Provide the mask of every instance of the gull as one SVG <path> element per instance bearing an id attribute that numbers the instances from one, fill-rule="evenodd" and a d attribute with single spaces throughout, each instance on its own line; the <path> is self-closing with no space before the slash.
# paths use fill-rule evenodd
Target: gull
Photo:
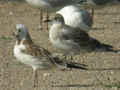
<path id="1" fill-rule="evenodd" d="M 41 9 L 47 12 L 54 12 L 59 10 L 59 9 L 64 7 L 64 6 L 76 4 L 80 4 L 86 1 L 82 0 L 26 0 L 26 2 L 27 2 L 33 6 Z"/>
<path id="2" fill-rule="evenodd" d="M 16 41 L 13 52 L 14 52 L 14 56 L 15 56 L 17 60 L 27 65 L 32 67 L 33 68 L 34 82 L 34 87 L 37 87 L 38 85 L 37 77 L 38 77 L 37 73 L 37 69 L 47 70 L 57 68 L 64 69 L 68 69 L 66 68 L 70 69 L 73 68 L 78 69 L 82 69 L 86 70 L 85 65 L 81 64 L 79 64 L 72 62 L 63 61 L 58 58 L 59 57 L 54 57 L 48 50 L 35 44 L 34 44 L 33 40 L 32 40 L 27 28 L 28 27 L 26 27 L 22 24 L 17 24 L 16 27 L 16 32 L 13 33 L 14 37 L 15 35 Z"/>
<path id="3" fill-rule="evenodd" d="M 84 2 L 84 0 L 26 0 L 27 3 L 35 7 L 40 9 L 41 10 L 40 19 L 40 25 L 42 25 L 43 16 L 42 12 L 46 12 L 46 19 L 50 18 L 48 17 L 48 13 L 52 13 L 57 11 L 65 6 L 73 4 L 80 4 Z M 48 23 L 47 25 L 47 30 L 48 28 Z"/>
<path id="4" fill-rule="evenodd" d="M 106 6 L 116 5 L 119 1 L 120 0 L 85 0 L 84 3 L 85 6 L 89 8 L 92 8 L 91 14 L 92 12 L 92 17 L 94 17 L 94 9 L 99 9 Z"/>
<path id="5" fill-rule="evenodd" d="M 75 28 L 81 28 L 79 29 L 83 30 L 87 32 L 91 30 L 93 24 L 93 20 L 90 13 L 86 10 L 80 9 L 80 6 L 71 5 L 67 5 L 69 6 L 66 6 L 55 13 L 62 15 L 64 19 L 66 25 L 68 25 Z"/>
<path id="6" fill-rule="evenodd" d="M 90 37 L 90 35 L 86 32 L 80 29 L 76 28 L 70 26 L 65 24 L 63 16 L 59 14 L 56 14 L 53 20 L 48 20 L 44 22 L 47 22 L 52 21 L 53 23 L 54 24 L 50 27 L 49 34 L 49 39 L 53 46 L 54 47 L 58 49 L 63 51 L 65 53 L 63 54 L 75 55 L 80 53 L 81 52 L 85 52 L 100 51 L 113 52 L 117 53 L 118 51 L 113 49 L 113 46 L 106 44 L 103 43 L 99 41 L 92 37 Z"/>

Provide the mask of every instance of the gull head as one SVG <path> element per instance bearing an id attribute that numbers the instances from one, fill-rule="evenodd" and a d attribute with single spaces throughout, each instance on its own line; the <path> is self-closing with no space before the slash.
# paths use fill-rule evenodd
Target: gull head
<path id="1" fill-rule="evenodd" d="M 64 24 L 65 23 L 64 20 L 63 16 L 59 14 L 56 14 L 53 20 L 53 23 L 59 23 Z"/>
<path id="2" fill-rule="evenodd" d="M 27 28 L 22 24 L 16 24 L 16 32 L 13 33 L 13 34 L 16 38 L 16 39 L 20 41 L 23 40 L 29 35 L 28 32 Z"/>
<path id="3" fill-rule="evenodd" d="M 65 24 L 64 19 L 64 17 L 63 16 L 59 14 L 54 14 L 56 15 L 52 18 L 54 19 L 48 19 L 43 21 L 44 23 L 48 22 L 52 22 L 54 24 Z"/>

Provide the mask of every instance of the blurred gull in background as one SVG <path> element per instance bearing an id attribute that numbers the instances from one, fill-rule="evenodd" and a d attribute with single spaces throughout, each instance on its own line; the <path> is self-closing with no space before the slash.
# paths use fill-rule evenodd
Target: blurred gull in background
<path id="1" fill-rule="evenodd" d="M 85 7 L 90 8 L 92 9 L 91 14 L 92 12 L 92 17 L 94 17 L 94 9 L 98 9 L 104 7 L 118 4 L 119 0 L 84 0 L 84 3 Z"/>
<path id="2" fill-rule="evenodd" d="M 46 19 L 50 18 L 48 16 L 48 11 L 50 13 L 55 12 L 64 7 L 65 6 L 73 4 L 80 4 L 84 2 L 84 0 L 26 0 L 29 4 L 40 9 L 41 11 L 40 18 L 40 22 L 41 28 L 42 30 L 42 26 L 43 22 L 42 24 L 43 19 L 43 15 L 42 12 L 46 12 Z M 47 25 L 47 31 L 48 29 L 48 23 Z"/>
<path id="3" fill-rule="evenodd" d="M 78 28 L 87 32 L 91 29 L 93 24 L 93 20 L 91 14 L 86 10 L 80 9 L 80 6 L 70 5 L 68 6 L 66 6 L 57 12 L 59 14 L 63 16 L 65 23 L 65 24 L 75 28 Z"/>

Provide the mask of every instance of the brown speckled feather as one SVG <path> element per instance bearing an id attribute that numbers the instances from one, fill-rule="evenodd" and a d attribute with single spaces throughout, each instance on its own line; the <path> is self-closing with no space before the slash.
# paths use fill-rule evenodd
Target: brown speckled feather
<path id="1" fill-rule="evenodd" d="M 34 44 L 30 36 L 28 31 L 27 30 L 23 25 L 19 25 L 19 27 L 17 27 L 17 33 L 14 34 L 17 40 L 15 45 L 14 48 L 14 54 L 17 59 L 23 63 L 29 65 L 30 67 L 31 65 L 33 69 L 36 70 L 37 68 L 44 69 L 48 69 L 56 67 L 60 67 L 61 69 L 66 68 L 74 68 L 87 69 L 81 66 L 73 65 L 73 63 L 68 63 L 61 60 L 57 57 L 53 57 L 51 53 L 46 49 L 41 47 Z"/>
<path id="2" fill-rule="evenodd" d="M 34 44 L 29 34 L 28 33 L 27 38 L 24 39 L 23 43 L 26 47 L 26 48 L 23 52 L 30 55 L 37 57 L 43 58 L 47 58 L 45 59 L 48 60 L 52 63 L 55 64 L 54 58 L 52 57 L 50 52 L 44 48 L 41 47 Z"/>
<path id="3" fill-rule="evenodd" d="M 25 37 L 25 41 L 24 39 L 23 43 L 26 47 L 27 49 L 26 50 L 31 54 L 29 55 L 36 56 L 50 56 L 51 54 L 49 51 L 39 46 L 35 45 L 31 39 L 29 34 L 28 34 L 26 39 Z"/>

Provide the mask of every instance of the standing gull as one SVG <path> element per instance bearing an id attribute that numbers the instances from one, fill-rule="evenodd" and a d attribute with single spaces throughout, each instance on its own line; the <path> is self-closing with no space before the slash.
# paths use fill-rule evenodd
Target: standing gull
<path id="1" fill-rule="evenodd" d="M 119 0 L 85 0 L 84 5 L 88 7 L 88 8 L 92 8 L 91 14 L 92 12 L 92 17 L 94 17 L 94 9 L 98 9 L 106 6 L 116 5 L 117 4 Z"/>
<path id="2" fill-rule="evenodd" d="M 57 11 L 67 5 L 76 4 L 80 4 L 84 2 L 84 0 L 26 0 L 26 2 L 27 2 L 31 5 L 40 9 L 41 11 L 40 19 L 41 18 L 40 24 L 42 25 L 42 21 L 43 17 L 42 16 L 42 12 L 46 12 L 47 14 L 46 18 L 48 18 L 48 13 L 56 12 Z M 47 24 L 47 28 L 48 30 L 48 26 Z"/>
<path id="3" fill-rule="evenodd" d="M 80 9 L 80 6 L 70 5 L 68 6 L 66 6 L 57 12 L 57 13 L 62 15 L 64 19 L 66 25 L 68 25 L 75 28 L 79 28 L 80 29 L 88 32 L 92 27 L 93 21 L 93 20 L 90 13 L 86 10 Z"/>
<path id="4" fill-rule="evenodd" d="M 99 51 L 113 52 L 117 53 L 117 50 L 114 50 L 112 46 L 110 45 L 105 44 L 100 42 L 94 38 L 90 37 L 86 32 L 80 29 L 71 27 L 65 24 L 64 21 L 63 17 L 59 14 L 56 14 L 55 18 L 51 21 L 53 21 L 53 24 L 50 29 L 49 34 L 49 40 L 51 41 L 52 45 L 58 49 L 63 50 L 65 54 L 79 54 L 80 52 L 84 52 Z M 47 20 L 50 21 L 52 20 Z"/>
<path id="5" fill-rule="evenodd" d="M 14 33 L 14 35 L 16 38 L 16 43 L 14 47 L 14 55 L 18 61 L 19 61 L 27 65 L 32 67 L 33 68 L 34 80 L 34 87 L 38 86 L 38 84 L 37 77 L 38 77 L 37 73 L 37 69 L 50 69 L 58 67 L 58 68 L 63 69 L 71 68 L 80 69 L 84 69 L 85 71 L 86 67 L 85 69 L 85 65 L 79 64 L 72 62 L 68 62 L 62 61 L 57 57 L 53 57 L 51 53 L 47 50 L 41 47 L 34 44 L 26 27 L 22 24 L 17 24 L 16 29 L 16 33 Z"/>

